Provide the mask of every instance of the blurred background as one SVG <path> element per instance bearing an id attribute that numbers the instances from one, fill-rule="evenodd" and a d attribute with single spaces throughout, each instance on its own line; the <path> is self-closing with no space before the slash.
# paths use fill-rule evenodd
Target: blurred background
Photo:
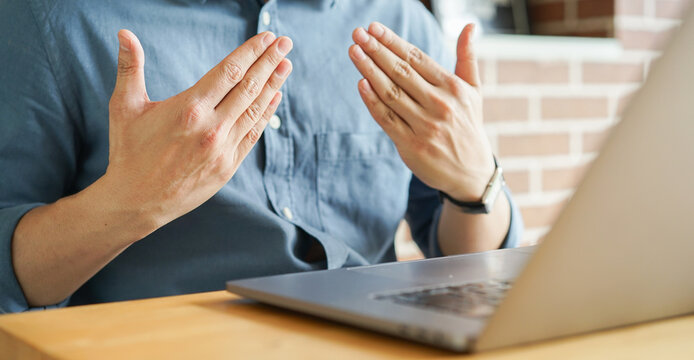
<path id="1" fill-rule="evenodd" d="M 574 191 L 584 172 L 597 154 L 610 129 L 619 120 L 625 106 L 644 81 L 650 67 L 658 58 L 669 37 L 679 26 L 692 0 L 422 0 L 441 23 L 452 49 L 459 31 L 467 22 L 475 22 L 483 28 L 476 42 L 483 84 L 485 128 L 505 173 L 505 177 L 522 212 L 526 227 L 522 245 L 532 245 L 541 241 Z M 409 236 L 409 231 L 403 222 L 396 236 L 396 249 L 399 259 L 419 259 L 422 255 Z"/>

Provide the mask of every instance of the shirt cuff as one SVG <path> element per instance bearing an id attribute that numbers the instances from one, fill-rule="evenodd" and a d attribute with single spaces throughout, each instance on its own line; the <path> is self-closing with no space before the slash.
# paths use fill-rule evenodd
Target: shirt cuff
<path id="1" fill-rule="evenodd" d="M 35 310 L 42 310 L 46 309 L 66 306 L 68 299 L 62 302 L 54 305 L 37 307 L 30 307 L 19 284 L 14 271 L 12 255 L 12 238 L 18 222 L 27 212 L 35 208 L 45 204 L 39 203 L 31 203 L 0 209 L 0 313 L 11 313 Z"/>
<path id="2" fill-rule="evenodd" d="M 512 197 L 510 190 L 505 186 L 503 190 L 509 202 L 510 208 L 510 219 L 509 228 L 505 238 L 498 249 L 511 248 L 519 247 L 524 227 L 523 220 L 519 210 Z M 439 257 L 444 256 L 440 248 L 438 240 L 438 226 L 443 206 L 441 204 L 434 213 L 432 224 L 429 233 L 429 254 L 433 257 Z"/>

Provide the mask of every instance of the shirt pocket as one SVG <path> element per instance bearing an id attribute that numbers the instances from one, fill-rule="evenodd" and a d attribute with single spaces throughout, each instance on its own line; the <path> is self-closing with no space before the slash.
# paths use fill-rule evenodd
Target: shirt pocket
<path id="1" fill-rule="evenodd" d="M 324 231 L 345 242 L 353 249 L 368 258 L 372 255 L 377 255 L 391 239 L 406 209 L 409 184 L 411 174 L 402 161 L 394 145 L 388 136 L 383 132 L 365 133 L 345 133 L 332 132 L 317 134 L 317 184 L 319 213 Z"/>

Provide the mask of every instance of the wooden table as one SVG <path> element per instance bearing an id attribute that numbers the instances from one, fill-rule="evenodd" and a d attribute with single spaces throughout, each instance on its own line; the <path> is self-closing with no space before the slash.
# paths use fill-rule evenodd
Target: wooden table
<path id="1" fill-rule="evenodd" d="M 223 291 L 77 307 L 54 310 L 0 316 L 0 359 L 26 358 L 31 359 L 243 359 L 271 358 L 286 359 L 448 359 L 456 357 L 474 359 L 655 359 L 694 358 L 694 316 L 684 317 L 581 336 L 473 355 L 460 355 L 308 316 L 250 302 Z"/>

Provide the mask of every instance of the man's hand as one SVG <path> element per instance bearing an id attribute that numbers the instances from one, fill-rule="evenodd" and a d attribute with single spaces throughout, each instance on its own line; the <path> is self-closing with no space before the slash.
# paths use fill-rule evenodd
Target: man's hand
<path id="1" fill-rule="evenodd" d="M 457 43 L 457 62 L 455 74 L 450 73 L 416 47 L 397 36 L 393 31 L 378 23 L 372 23 L 367 31 L 360 27 L 352 33 L 355 44 L 349 50 L 350 57 L 364 78 L 358 84 L 360 95 L 373 117 L 394 142 L 403 160 L 416 176 L 431 187 L 445 192 L 460 201 L 479 201 L 494 170 L 491 147 L 485 135 L 482 122 L 482 101 L 477 63 L 470 43 L 474 27 L 468 24 L 462 32 Z"/>
<path id="2" fill-rule="evenodd" d="M 109 163 L 105 175 L 80 192 L 32 210 L 22 217 L 13 233 L 12 252 L 14 270 L 28 303 L 34 307 L 55 304 L 66 298 L 130 245 L 174 219 L 196 208 L 215 194 L 232 176 L 261 135 L 270 117 L 280 103 L 281 95 L 278 91 L 291 71 L 291 63 L 284 57 L 292 48 L 291 40 L 285 37 L 276 38 L 272 33 L 262 33 L 250 39 L 230 54 L 189 89 L 164 101 L 153 102 L 147 97 L 144 75 L 144 52 L 137 38 L 129 31 L 123 30 L 118 34 L 120 43 L 117 81 L 109 106 Z"/>
<path id="3" fill-rule="evenodd" d="M 147 97 L 144 75 L 144 52 L 136 36 L 125 29 L 118 33 L 120 44 L 117 81 L 109 106 L 110 120 L 109 139 L 110 143 L 109 164 L 102 182 L 108 184 L 118 202 L 129 209 L 136 209 L 157 228 L 194 209 L 210 198 L 227 183 L 259 138 L 281 99 L 280 88 L 291 71 L 293 65 L 285 57 L 292 47 L 292 41 L 286 37 L 275 38 L 272 33 L 264 32 L 250 39 L 230 54 L 189 89 L 164 101 L 153 102 Z"/>

